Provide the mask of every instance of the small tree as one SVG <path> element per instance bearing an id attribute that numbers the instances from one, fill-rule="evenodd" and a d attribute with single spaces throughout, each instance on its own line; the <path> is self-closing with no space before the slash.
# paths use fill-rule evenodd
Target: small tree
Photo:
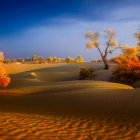
<path id="1" fill-rule="evenodd" d="M 77 58 L 79 61 L 80 62 L 84 61 L 83 60 L 82 56 L 77 56 Z"/>
<path id="2" fill-rule="evenodd" d="M 138 41 L 137 46 L 140 46 L 140 33 L 136 33 L 134 34 L 137 39 L 138 37 L 139 43 Z"/>
<path id="3" fill-rule="evenodd" d="M 86 44 L 86 48 L 89 49 L 94 47 L 97 48 L 100 54 L 105 65 L 105 69 L 109 69 L 108 62 L 106 60 L 108 54 L 112 54 L 116 49 L 121 48 L 118 46 L 118 42 L 116 40 L 115 35 L 115 31 L 114 31 L 109 28 L 108 27 L 107 31 L 105 31 L 106 36 L 105 36 L 107 40 L 106 42 L 106 46 L 104 54 L 102 52 L 99 46 L 99 38 L 100 34 L 97 32 L 94 33 L 94 35 L 91 31 L 87 33 L 85 37 L 91 41 Z"/>
<path id="4" fill-rule="evenodd" d="M 53 57 L 53 62 L 57 62 L 57 58 L 55 57 Z"/>
<path id="5" fill-rule="evenodd" d="M 26 57 L 25 60 L 25 62 L 29 62 L 30 61 L 29 57 Z"/>
<path id="6" fill-rule="evenodd" d="M 137 44 L 138 47 L 137 54 L 140 59 L 140 33 L 135 33 L 135 37 L 138 38 L 139 42 Z"/>
<path id="7" fill-rule="evenodd" d="M 4 57 L 3 52 L 0 52 L 0 63 L 2 63 L 4 59 Z"/>
<path id="8" fill-rule="evenodd" d="M 37 56 L 35 55 L 32 56 L 32 61 L 35 61 Z"/>
<path id="9" fill-rule="evenodd" d="M 17 62 L 24 62 L 24 59 L 22 58 L 17 58 Z"/>
<path id="10" fill-rule="evenodd" d="M 60 58 L 62 63 L 63 61 L 64 63 L 64 59 L 62 58 Z"/>
<path id="11" fill-rule="evenodd" d="M 61 58 L 57 58 L 57 62 L 61 63 L 59 62 L 61 62 Z"/>
<path id="12" fill-rule="evenodd" d="M 48 63 L 54 62 L 53 61 L 53 57 L 49 57 L 46 59 Z"/>
<path id="13" fill-rule="evenodd" d="M 45 59 L 41 56 L 37 56 L 36 60 L 40 62 L 44 60 Z"/>
<path id="14" fill-rule="evenodd" d="M 72 60 L 71 57 L 68 57 L 65 59 L 66 63 L 71 63 Z"/>

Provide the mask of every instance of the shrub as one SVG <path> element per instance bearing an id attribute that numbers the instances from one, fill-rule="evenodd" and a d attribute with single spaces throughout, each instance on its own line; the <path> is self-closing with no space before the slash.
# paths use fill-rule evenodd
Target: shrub
<path id="1" fill-rule="evenodd" d="M 117 68 L 113 73 L 115 75 L 115 79 L 122 82 L 128 83 L 132 83 L 138 80 L 139 78 L 140 80 L 140 61 L 135 62 L 131 60 L 128 60 L 128 62 L 123 64 L 119 64 Z"/>
<path id="2" fill-rule="evenodd" d="M 118 64 L 118 65 L 114 72 L 113 71 L 114 79 L 120 82 L 132 84 L 133 83 L 139 79 L 140 79 L 140 61 L 135 52 L 135 47 L 129 48 L 128 46 L 124 48 L 123 49 L 123 55 L 119 56 L 114 59 Z"/>
<path id="3" fill-rule="evenodd" d="M 89 67 L 83 66 L 80 68 L 80 79 L 93 79 L 95 76 L 94 72 L 94 68 L 93 67 Z"/>
<path id="4" fill-rule="evenodd" d="M 10 78 L 5 71 L 4 68 L 0 67 L 0 87 L 7 87 L 10 82 Z"/>

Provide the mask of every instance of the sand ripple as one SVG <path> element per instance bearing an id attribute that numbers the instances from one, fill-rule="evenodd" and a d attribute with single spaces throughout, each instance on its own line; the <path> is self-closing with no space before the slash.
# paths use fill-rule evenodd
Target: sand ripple
<path id="1" fill-rule="evenodd" d="M 99 139 L 97 140 L 107 139 L 111 140 L 118 139 L 116 140 L 123 139 L 140 139 L 140 134 L 139 132 L 140 128 L 140 124 L 139 120 L 133 119 L 129 119 L 114 117 L 108 117 L 96 115 L 86 114 L 88 115 L 81 115 L 80 117 L 75 115 L 62 115 L 58 116 L 54 114 L 55 115 L 51 115 L 49 114 L 44 116 L 44 115 L 27 114 L 19 113 L 9 113 L 1 112 L 0 115 L 0 138 L 1 140 L 10 139 L 40 139 L 55 140 L 59 139 L 60 140 L 66 139 L 73 140 L 77 139 L 80 140 L 94 140 Z"/>

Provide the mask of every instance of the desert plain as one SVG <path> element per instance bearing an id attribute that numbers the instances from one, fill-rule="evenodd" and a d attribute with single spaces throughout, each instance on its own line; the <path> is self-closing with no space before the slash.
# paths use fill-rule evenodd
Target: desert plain
<path id="1" fill-rule="evenodd" d="M 110 82 L 112 76 L 112 72 L 116 65 L 117 64 L 111 63 L 109 70 L 104 70 L 104 65 L 101 63 L 95 63 L 57 64 L 2 64 L 11 78 L 11 82 L 8 87 L 0 90 L 0 140 L 21 139 L 29 139 L 63 140 L 122 140 L 127 139 L 129 140 L 140 139 L 140 88 L 135 88 L 129 85 Z M 96 77 L 92 80 L 80 80 L 79 77 L 80 67 L 84 65 L 90 66 L 94 66 Z"/>

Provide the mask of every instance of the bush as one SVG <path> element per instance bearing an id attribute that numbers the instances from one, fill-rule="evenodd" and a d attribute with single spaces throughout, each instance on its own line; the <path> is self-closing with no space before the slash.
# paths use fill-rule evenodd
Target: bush
<path id="1" fill-rule="evenodd" d="M 140 61 L 137 55 L 137 48 L 135 47 L 130 48 L 127 46 L 126 46 L 121 50 L 123 51 L 123 55 L 121 55 L 115 58 L 114 61 L 118 63 L 118 65 L 115 71 L 113 73 L 115 81 L 116 79 L 119 82 L 128 83 L 126 84 L 131 84 L 140 79 Z"/>
<path id="2" fill-rule="evenodd" d="M 93 67 L 89 67 L 83 66 L 80 68 L 80 79 L 93 79 L 95 76 L 94 72 L 94 68 Z"/>
<path id="3" fill-rule="evenodd" d="M 7 87 L 10 82 L 10 78 L 2 67 L 0 67 L 0 87 Z"/>
<path id="4" fill-rule="evenodd" d="M 116 69 L 113 73 L 114 74 L 114 78 L 118 81 L 126 83 L 130 83 L 130 84 L 135 82 L 136 81 L 140 79 L 140 61 L 134 62 L 136 61 L 128 60 L 127 59 L 127 63 L 121 64 L 118 65 Z"/>

